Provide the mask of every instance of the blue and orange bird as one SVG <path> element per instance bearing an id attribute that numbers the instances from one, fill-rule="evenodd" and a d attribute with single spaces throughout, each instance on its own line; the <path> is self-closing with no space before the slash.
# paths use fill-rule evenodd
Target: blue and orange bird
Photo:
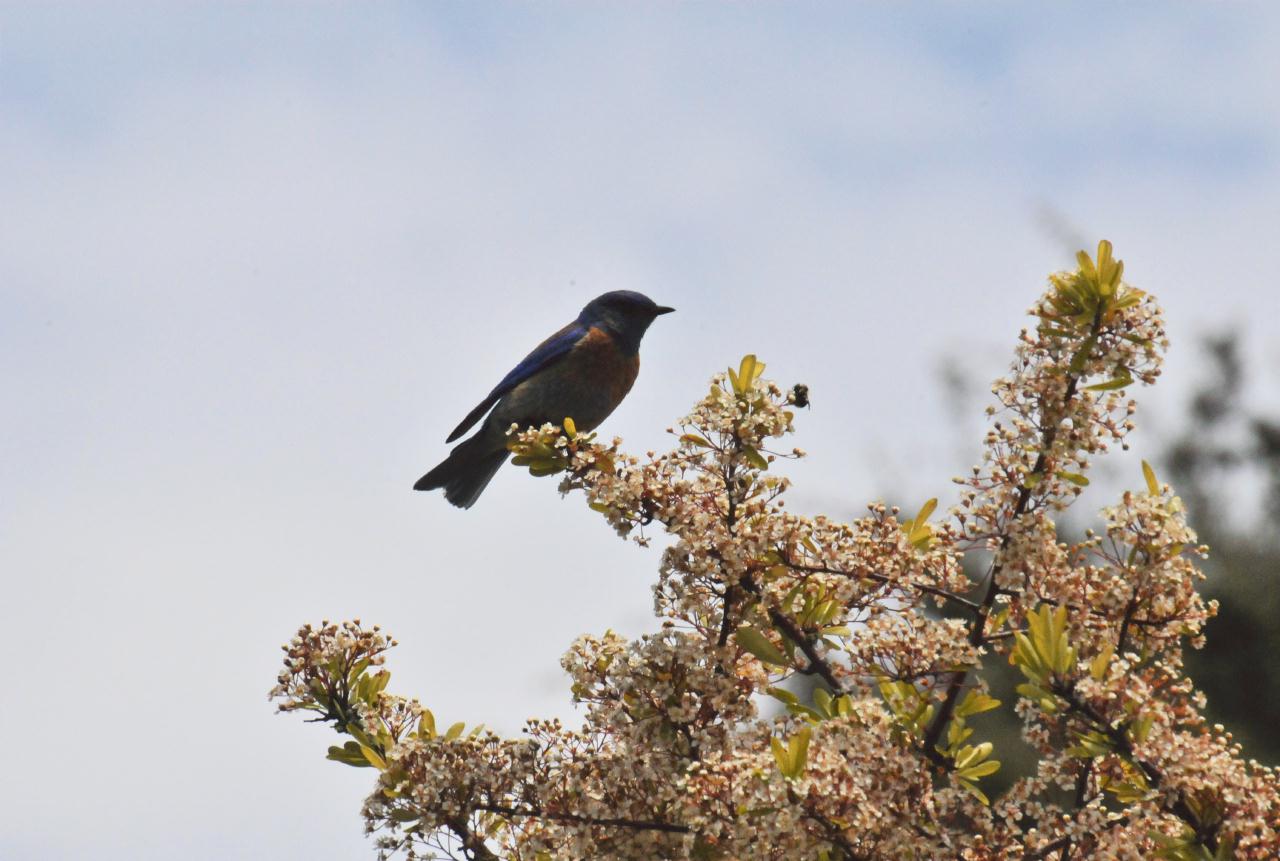
<path id="1" fill-rule="evenodd" d="M 414 490 L 444 489 L 447 501 L 460 508 L 471 508 L 508 456 L 507 431 L 513 423 L 522 427 L 561 423 L 569 416 L 580 431 L 591 431 L 606 419 L 629 392 L 639 371 L 639 343 L 654 319 L 675 309 L 658 305 L 644 295 L 630 291 L 612 291 L 599 296 L 586 305 L 576 319 L 538 345 L 455 428 L 445 442 L 454 442 L 484 417 L 478 432 L 454 448 L 448 458 L 416 482 Z"/>

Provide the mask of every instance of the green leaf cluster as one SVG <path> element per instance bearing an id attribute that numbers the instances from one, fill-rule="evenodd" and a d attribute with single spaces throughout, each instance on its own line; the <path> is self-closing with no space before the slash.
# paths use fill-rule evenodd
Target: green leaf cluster
<path id="1" fill-rule="evenodd" d="M 1069 274 L 1064 273 L 1050 276 L 1054 291 L 1047 297 L 1052 310 L 1041 315 L 1062 334 L 1074 334 L 1090 330 L 1098 318 L 1107 323 L 1118 311 L 1137 305 L 1145 293 L 1122 283 L 1124 262 L 1113 258 L 1113 245 L 1106 239 L 1099 241 L 1096 261 L 1083 249 L 1077 253 L 1077 271 Z"/>
<path id="2" fill-rule="evenodd" d="M 1075 730 L 1074 735 L 1076 744 L 1066 749 L 1066 753 L 1071 756 L 1086 759 L 1091 759 L 1107 755 L 1115 751 L 1114 743 L 1108 735 L 1095 729 Z"/>
<path id="3" fill-rule="evenodd" d="M 959 784 L 986 806 L 990 803 L 986 794 L 978 787 L 977 779 L 993 774 L 999 770 L 1001 763 L 997 760 L 988 758 L 993 750 L 993 743 L 983 742 L 977 745 L 964 745 L 957 750 L 953 758 L 954 776 Z"/>
<path id="4" fill-rule="evenodd" d="M 935 745 L 935 751 L 950 763 L 951 772 L 959 784 L 986 805 L 990 801 L 976 784 L 980 778 L 993 774 L 999 770 L 1001 762 L 990 758 L 994 748 L 991 742 L 968 744 L 974 730 L 968 724 L 967 718 L 999 707 L 1001 701 L 973 688 L 955 707 L 944 744 Z M 936 710 L 929 693 L 904 680 L 882 678 L 878 683 L 879 690 L 894 717 L 900 736 L 914 739 L 923 738 Z"/>
<path id="5" fill-rule="evenodd" d="M 1224 835 L 1217 847 L 1216 851 L 1212 851 L 1200 841 L 1194 829 L 1189 826 L 1184 826 L 1180 835 L 1174 836 L 1155 831 L 1149 832 L 1149 836 L 1161 848 L 1155 857 L 1172 861 L 1230 861 L 1235 858 L 1235 840 L 1233 836 Z"/>
<path id="6" fill-rule="evenodd" d="M 1028 681 L 1017 686 L 1017 691 L 1022 695 L 1038 702 L 1042 710 L 1053 714 L 1059 709 L 1053 691 L 1055 680 L 1066 678 L 1075 667 L 1077 655 L 1075 648 L 1070 645 L 1066 634 L 1067 608 L 1043 604 L 1027 615 L 1028 631 L 1015 633 L 1015 645 L 1010 657 Z"/>
<path id="7" fill-rule="evenodd" d="M 437 733 L 435 717 L 431 710 L 423 708 L 417 713 L 416 726 L 411 722 L 392 727 L 380 720 L 373 726 L 364 726 L 356 717 L 356 703 L 362 703 L 375 709 L 390 680 L 390 674 L 385 668 L 369 674 L 370 661 L 362 658 L 344 677 L 346 694 L 327 695 L 313 686 L 313 691 L 337 713 L 348 715 L 335 726 L 338 731 L 350 735 L 352 739 L 339 746 L 329 746 L 326 758 L 355 767 L 374 767 L 385 772 L 387 768 L 386 754 L 408 730 L 411 734 L 424 739 L 442 738 L 446 742 L 462 737 L 466 729 L 465 723 L 458 722 L 450 726 L 442 735 Z M 484 728 L 482 723 L 473 728 L 468 737 L 477 736 Z"/>
<path id="8" fill-rule="evenodd" d="M 743 624 L 735 631 L 735 641 L 740 648 L 754 656 L 767 665 L 782 667 L 789 666 L 790 658 L 785 654 L 763 633 L 749 624 Z"/>
<path id="9" fill-rule="evenodd" d="M 902 523 L 901 528 L 906 535 L 910 544 L 917 549 L 923 551 L 928 550 L 934 542 L 933 526 L 928 523 L 928 518 L 937 507 L 937 498 L 930 498 L 922 506 L 915 517 Z"/>
<path id="10" fill-rule="evenodd" d="M 462 737 L 466 729 L 465 722 L 460 721 L 450 725 L 443 734 L 437 731 L 434 714 L 428 709 L 423 709 L 417 732 L 418 737 L 425 739 L 439 738 L 445 741 L 452 741 Z M 478 724 L 466 736 L 474 739 L 484 728 L 484 724 Z"/>
<path id="11" fill-rule="evenodd" d="M 847 717 L 852 714 L 852 700 L 845 694 L 834 696 L 824 688 L 816 688 L 813 693 L 813 700 L 811 705 L 802 704 L 794 692 L 771 686 L 765 692 L 783 704 L 789 713 L 804 718 L 812 723 L 838 718 Z"/>
<path id="12" fill-rule="evenodd" d="M 1101 327 L 1113 322 L 1120 312 L 1141 302 L 1145 293 L 1122 282 L 1124 262 L 1114 259 L 1112 244 L 1105 239 L 1098 244 L 1096 260 L 1083 250 L 1077 253 L 1078 268 L 1073 274 L 1062 273 L 1051 276 L 1053 291 L 1047 297 L 1048 306 L 1040 309 L 1041 323 L 1038 330 L 1042 336 L 1064 339 L 1073 343 L 1083 337 L 1072 354 L 1068 367 L 1070 373 L 1078 374 L 1083 371 L 1099 340 Z M 1110 379 L 1084 387 L 1088 390 L 1103 391 L 1123 389 L 1134 382 L 1131 368 L 1119 365 Z M 1125 335 L 1120 336 L 1149 347 L 1145 341 Z"/>
<path id="13" fill-rule="evenodd" d="M 783 599 L 781 603 L 803 631 L 812 632 L 814 639 L 832 648 L 839 648 L 841 644 L 838 638 L 850 636 L 852 630 L 844 624 L 831 624 L 840 614 L 844 607 L 835 599 L 815 590 L 805 591 L 804 584 L 797 584 Z M 771 667 L 787 668 L 793 666 L 797 645 L 784 633 L 776 630 L 782 646 L 775 644 L 766 633 L 749 623 L 742 623 L 735 632 L 734 639 L 739 647 Z"/>
<path id="14" fill-rule="evenodd" d="M 1113 795 L 1118 802 L 1127 805 L 1138 803 L 1144 801 L 1150 797 L 1152 791 L 1143 772 L 1126 759 L 1120 759 L 1119 762 L 1123 777 L 1119 780 L 1104 774 L 1099 777 L 1099 785 L 1105 791 Z"/>
<path id="15" fill-rule="evenodd" d="M 329 746 L 327 758 L 356 767 L 375 767 L 381 770 L 386 769 L 385 752 L 396 742 L 388 728 L 381 726 L 371 731 L 366 730 L 354 716 L 356 702 L 375 707 L 390 679 L 390 672 L 384 669 L 372 674 L 367 672 L 371 662 L 367 659 L 362 659 L 353 666 L 347 676 L 345 688 L 349 694 L 340 708 L 348 717 L 337 727 L 339 731 L 351 735 L 353 739 L 342 746 Z"/>
<path id="16" fill-rule="evenodd" d="M 556 444 L 562 434 L 572 440 L 577 438 L 576 428 L 572 418 L 565 417 L 561 430 L 553 430 L 539 433 L 536 439 L 528 442 L 514 437 L 508 441 L 507 447 L 514 455 L 512 463 L 518 466 L 526 466 L 532 475 L 539 477 L 551 475 L 564 471 L 570 466 L 570 452 Z"/>
<path id="17" fill-rule="evenodd" d="M 907 681 L 884 677 L 877 682 L 878 690 L 894 717 L 900 733 L 908 737 L 918 737 L 923 735 L 936 710 L 929 694 Z"/>
<path id="18" fill-rule="evenodd" d="M 800 628 L 807 631 L 817 631 L 820 637 L 830 637 L 849 636 L 851 632 L 847 626 L 830 624 L 840 615 L 844 608 L 842 604 L 832 593 L 806 586 L 806 584 L 797 584 L 782 600 L 781 607 L 793 615 Z M 826 645 L 833 646 L 840 645 L 834 640 L 828 640 Z"/>
<path id="19" fill-rule="evenodd" d="M 784 742 L 776 736 L 771 738 L 771 747 L 774 758 L 783 776 L 789 780 L 796 780 L 803 776 L 812 729 L 805 725 Z"/>
<path id="20" fill-rule="evenodd" d="M 948 727 L 947 744 L 936 746 L 936 750 L 952 762 L 953 774 L 959 784 L 986 805 L 990 801 L 977 785 L 977 779 L 996 773 L 1002 764 L 997 760 L 990 759 L 994 746 L 990 741 L 974 745 L 966 743 L 973 733 L 972 727 L 968 726 L 967 718 L 1000 707 L 1001 701 L 973 688 L 957 705 L 953 713 L 953 718 Z"/>
<path id="21" fill-rule="evenodd" d="M 732 367 L 728 368 L 729 381 L 735 394 L 741 397 L 749 394 L 766 367 L 765 363 L 758 361 L 755 354 L 748 354 L 742 359 L 736 372 Z"/>
<path id="22" fill-rule="evenodd" d="M 359 767 L 374 767 L 384 771 L 387 766 L 384 754 L 395 744 L 395 739 L 385 727 L 378 727 L 374 732 L 368 732 L 353 723 L 348 723 L 345 730 L 353 738 L 341 747 L 329 746 L 327 758 L 349 765 Z"/>
<path id="23" fill-rule="evenodd" d="M 365 657 L 346 667 L 347 656 L 337 655 L 328 661 L 320 675 L 311 679 L 308 686 L 311 700 L 304 708 L 322 713 L 325 720 L 334 720 L 340 732 L 345 730 L 346 726 L 356 720 L 356 703 L 374 705 L 389 681 L 390 673 L 383 669 L 371 675 L 367 672 L 372 663 L 370 658 Z"/>

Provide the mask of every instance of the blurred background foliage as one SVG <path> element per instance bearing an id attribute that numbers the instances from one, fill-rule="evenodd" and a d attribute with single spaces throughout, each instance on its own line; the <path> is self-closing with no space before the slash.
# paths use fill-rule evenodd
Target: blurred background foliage
<path id="1" fill-rule="evenodd" d="M 1174 486 L 1188 506 L 1192 524 L 1210 550 L 1204 594 L 1221 602 L 1218 617 L 1208 626 L 1206 648 L 1186 654 L 1189 673 L 1208 698 L 1208 717 L 1227 726 L 1243 744 L 1247 755 L 1270 765 L 1280 762 L 1280 583 L 1280 534 L 1275 525 L 1280 515 L 1280 420 L 1264 415 L 1244 397 L 1246 376 L 1238 338 L 1230 332 L 1206 338 L 1203 344 L 1207 373 L 1194 393 L 1178 426 L 1182 431 L 1161 457 Z M 1262 505 L 1245 502 L 1256 494 Z"/>

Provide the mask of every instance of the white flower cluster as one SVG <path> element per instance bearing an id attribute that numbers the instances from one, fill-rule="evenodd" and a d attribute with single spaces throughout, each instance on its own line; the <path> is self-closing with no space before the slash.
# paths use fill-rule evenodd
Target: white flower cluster
<path id="1" fill-rule="evenodd" d="M 1126 440 L 1134 408 L 1124 389 L 1156 379 L 1165 336 L 1155 300 L 1125 283 L 1106 243 L 1075 272 L 1058 274 L 1035 309 L 1036 330 L 1023 333 L 1012 372 L 994 386 L 999 403 L 984 456 L 949 517 L 931 523 L 932 499 L 912 517 L 878 503 L 853 523 L 797 515 L 784 508 L 788 481 L 774 472 L 779 459 L 802 456 L 777 442 L 791 430 L 802 386 L 788 393 L 760 377 L 764 367 L 753 355 L 713 381 L 709 392 L 678 425 L 673 451 L 639 458 L 565 425 L 513 431 L 511 447 L 535 475 L 562 473 L 561 491 L 576 491 L 620 533 L 644 543 L 654 528 L 671 535 L 653 592 L 661 630 L 632 642 L 613 633 L 579 637 L 562 660 L 585 721 L 578 730 L 533 720 L 519 740 L 456 726 L 440 733 L 429 711 L 383 691 L 385 638 L 356 626 L 300 631 L 275 692 L 284 709 L 310 708 L 354 738 L 330 757 L 381 773 L 364 815 L 384 848 L 411 856 L 529 859 L 915 859 L 1280 857 L 1280 786 L 1273 771 L 1248 762 L 1223 728 L 1205 725 L 1201 698 L 1182 671 L 1181 648 L 1199 637 L 1214 608 L 1196 595 L 1195 538 L 1175 497 L 1148 472 L 1147 489 L 1104 511 L 1102 531 L 1073 546 L 1058 541 L 1053 515 L 1084 491 L 1091 458 Z M 1015 708 L 1040 759 L 1037 772 L 989 804 L 980 781 L 1001 767 L 991 743 L 982 740 L 981 712 Z M 979 674 L 991 654 L 1013 663 L 1026 678 L 1013 705 L 992 698 Z M 961 567 L 967 553 L 985 563 L 985 576 L 975 587 Z M 821 683 L 802 698 L 789 683 L 803 676 Z"/>

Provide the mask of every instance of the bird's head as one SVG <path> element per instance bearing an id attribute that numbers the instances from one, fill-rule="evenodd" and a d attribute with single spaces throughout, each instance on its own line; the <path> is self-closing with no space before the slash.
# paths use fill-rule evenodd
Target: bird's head
<path id="1" fill-rule="evenodd" d="M 578 319 L 583 325 L 603 328 L 620 338 L 627 352 L 637 351 L 642 337 L 657 316 L 672 312 L 673 308 L 658 305 L 641 293 L 626 290 L 608 292 L 594 299 L 584 307 Z"/>

